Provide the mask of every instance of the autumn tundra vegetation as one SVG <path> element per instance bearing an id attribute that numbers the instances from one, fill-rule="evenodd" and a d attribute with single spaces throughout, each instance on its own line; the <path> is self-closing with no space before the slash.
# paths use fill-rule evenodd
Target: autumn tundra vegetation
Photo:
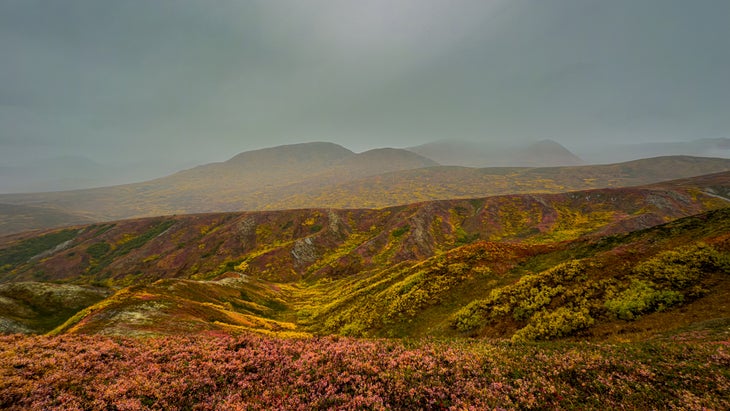
<path id="1" fill-rule="evenodd" d="M 499 171 L 511 178 L 532 173 L 551 174 L 550 188 L 531 193 L 424 201 L 381 208 L 305 208 L 282 210 L 170 215 L 111 221 L 17 233 L 0 237 L 0 370 L 0 408 L 13 410 L 262 409 L 730 409 L 730 210 L 726 196 L 730 189 L 730 173 L 723 172 L 631 187 L 618 187 L 583 176 L 583 185 L 597 181 L 605 188 L 560 192 L 551 185 L 570 174 L 562 168 L 532 170 L 525 168 Z M 585 166 L 580 172 L 597 179 L 606 172 Z M 328 171 L 338 190 L 355 190 Z M 633 166 L 622 166 L 621 182 L 633 178 Z M 418 173 L 443 173 L 429 164 Z M 208 171 L 195 173 L 203 186 Z M 365 176 L 358 187 L 372 187 Z"/>

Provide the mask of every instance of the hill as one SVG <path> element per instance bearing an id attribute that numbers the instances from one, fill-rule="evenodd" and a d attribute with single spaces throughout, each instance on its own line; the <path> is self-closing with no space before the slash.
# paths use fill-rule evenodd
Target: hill
<path id="1" fill-rule="evenodd" d="M 682 226 L 682 230 L 663 228 L 669 235 L 624 236 L 679 218 L 728 205 L 722 194 L 730 190 L 730 172 L 637 188 L 605 189 L 555 194 L 514 195 L 420 203 L 377 210 L 360 209 L 348 210 L 321 209 L 193 215 L 127 220 L 35 234 L 20 234 L 0 239 L 0 282 L 51 281 L 116 290 L 115 294 L 77 313 L 55 332 L 134 334 L 178 333 L 187 330 L 220 329 L 235 332 L 246 330 L 283 334 L 322 333 L 395 336 L 476 334 L 510 336 L 529 324 L 535 312 L 496 325 L 465 315 L 458 317 L 460 310 L 489 296 L 490 291 L 505 287 L 530 274 L 553 276 L 566 264 L 585 280 L 615 278 L 613 296 L 617 298 L 631 286 L 634 267 L 664 251 L 705 241 L 717 248 L 707 253 L 725 252 L 726 213 L 708 214 Z M 692 280 L 690 285 L 709 290 L 726 286 L 714 272 L 708 274 L 714 283 Z M 610 314 L 596 307 L 591 316 L 598 324 L 611 323 Z M 699 295 L 683 295 L 682 301 L 691 302 Z M 572 289 L 565 284 L 551 284 L 553 288 Z M 457 317 L 474 327 L 462 327 Z M 723 315 L 718 305 L 712 315 Z M 588 259 L 574 267 L 575 259 Z"/>
<path id="2" fill-rule="evenodd" d="M 380 149 L 357 154 L 331 143 L 310 143 L 279 147 L 241 154 L 226 162 L 202 166 L 149 182 L 87 190 L 51 193 L 0 195 L 0 201 L 16 205 L 29 205 L 51 209 L 100 221 L 147 216 L 229 211 L 305 208 L 375 208 L 422 201 L 457 198 L 467 198 L 516 193 L 547 192 L 557 193 L 572 190 L 639 185 L 730 170 L 730 160 L 681 156 L 646 159 L 611 165 L 533 168 L 487 168 L 481 169 L 435 166 L 433 161 L 404 150 Z M 46 228 L 63 224 L 39 220 L 35 225 L 27 224 L 19 228 L 7 227 L 0 233 L 8 234 L 24 229 Z"/>
<path id="3" fill-rule="evenodd" d="M 495 168 L 433 167 L 386 173 L 309 191 L 304 186 L 292 193 L 281 191 L 277 197 L 268 197 L 264 209 L 306 208 L 326 204 L 332 207 L 348 208 L 392 206 L 411 202 L 458 198 L 467 198 L 518 193 L 558 193 L 567 191 L 615 187 L 636 186 L 730 170 L 730 160 L 724 159 L 673 156 L 637 160 L 619 164 L 534 168 Z"/>
<path id="4" fill-rule="evenodd" d="M 585 162 L 560 144 L 552 140 L 543 140 L 527 144 L 517 144 L 509 145 L 486 142 L 475 142 L 446 140 L 407 148 L 409 150 L 434 160 L 441 164 L 446 165 L 472 167 L 545 167 L 579 165 Z"/>
<path id="5" fill-rule="evenodd" d="M 304 190 L 313 190 L 364 177 L 385 172 L 433 166 L 435 162 L 405 150 L 395 149 L 379 149 L 357 154 L 333 143 L 304 143 L 257 150 L 238 154 L 226 162 L 207 164 L 147 182 L 94 189 L 46 193 L 0 195 L 0 200 L 15 205 L 31 205 L 88 216 L 97 221 L 107 221 L 115 219 L 172 214 L 250 210 L 261 209 L 274 198 Z M 38 220 L 38 224 L 30 226 L 0 228 L 0 234 L 18 233 L 20 228 L 47 228 L 63 224 Z"/>

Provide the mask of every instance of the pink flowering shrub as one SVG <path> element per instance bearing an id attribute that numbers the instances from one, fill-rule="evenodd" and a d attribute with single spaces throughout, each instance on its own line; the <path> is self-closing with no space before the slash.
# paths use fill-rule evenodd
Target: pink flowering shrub
<path id="1" fill-rule="evenodd" d="M 730 355 L 726 342 L 670 342 L 612 346 L 582 343 L 515 344 L 480 341 L 419 341 L 359 340 L 347 338 L 278 339 L 252 335 L 232 337 L 228 335 L 131 339 L 68 335 L 53 337 L 9 335 L 0 337 L 0 409 L 17 410 L 273 410 L 342 409 L 346 410 L 481 409 L 730 409 Z"/>

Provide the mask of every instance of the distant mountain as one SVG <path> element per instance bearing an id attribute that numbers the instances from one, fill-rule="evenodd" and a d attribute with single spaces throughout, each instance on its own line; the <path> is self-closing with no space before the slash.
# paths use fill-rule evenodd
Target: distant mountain
<path id="1" fill-rule="evenodd" d="M 553 289 L 556 294 L 514 300 L 543 304 L 554 297 L 550 310 L 569 306 L 597 293 L 587 312 L 602 324 L 615 321 L 603 304 L 634 284 L 633 266 L 665 250 L 711 238 L 718 247 L 727 247 L 728 211 L 649 235 L 646 230 L 673 220 L 729 205 L 722 193 L 730 192 L 730 172 L 643 187 L 592 190 L 555 194 L 529 194 L 428 202 L 375 210 L 312 209 L 177 216 L 129 220 L 0 238 L 0 283 L 21 283 L 29 300 L 15 300 L 0 299 L 0 319 L 20 330 L 50 331 L 135 335 L 187 333 L 215 329 L 239 332 L 250 330 L 271 333 L 328 333 L 383 336 L 456 335 L 462 332 L 509 336 L 529 323 L 533 311 L 517 311 L 493 324 L 469 303 L 488 298 L 491 290 L 512 285 L 520 277 L 545 279 L 537 289 Z M 707 271 L 708 281 L 688 280 L 680 286 L 688 289 L 684 302 L 690 303 L 705 294 L 712 302 L 728 294 L 711 260 L 702 269 Z M 78 311 L 42 323 L 34 320 L 32 309 L 19 319 L 16 307 L 42 307 L 31 303 L 37 298 L 44 301 L 43 312 L 53 311 L 46 291 L 67 295 L 54 304 L 76 301 Z M 38 282 L 73 283 L 83 289 L 56 288 L 44 291 Z M 614 329 L 629 329 L 633 325 L 617 322 Z M 66 294 L 76 292 L 86 297 L 75 300 Z M 95 304 L 104 295 L 97 290 L 116 292 Z M 669 294 L 680 305 L 679 293 Z M 570 333 L 587 328 L 581 323 Z M 722 309 L 719 304 L 704 315 Z"/>
<path id="2" fill-rule="evenodd" d="M 560 144 L 552 140 L 544 140 L 524 145 L 515 144 L 511 145 L 488 142 L 444 141 L 435 142 L 408 148 L 409 150 L 434 160 L 443 165 L 448 165 L 472 167 L 542 167 L 580 165 L 583 161 Z"/>
<path id="3" fill-rule="evenodd" d="M 580 151 L 581 157 L 592 163 L 610 163 L 662 156 L 683 155 L 709 157 L 730 158 L 730 138 L 710 138 L 681 142 L 663 142 L 627 144 L 600 144 L 585 148 Z"/>
<path id="4" fill-rule="evenodd" d="M 432 160 L 402 149 L 379 149 L 357 154 L 331 143 L 308 143 L 243 153 L 225 162 L 201 166 L 148 182 L 95 189 L 48 193 L 0 195 L 0 203 L 41 207 L 90 218 L 96 221 L 162 215 L 229 211 L 329 207 L 381 207 L 429 200 L 477 197 L 489 195 L 535 192 L 559 192 L 593 188 L 631 186 L 730 170 L 730 160 L 687 157 L 663 157 L 613 165 L 535 168 L 472 168 L 439 166 Z M 18 232 L 0 228 L 0 234 Z M 29 228 L 41 228 L 54 226 L 40 224 Z"/>

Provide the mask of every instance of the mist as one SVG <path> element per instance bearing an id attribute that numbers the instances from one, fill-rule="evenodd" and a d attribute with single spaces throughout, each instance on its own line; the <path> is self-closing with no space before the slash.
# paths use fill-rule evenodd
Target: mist
<path id="1" fill-rule="evenodd" d="M 525 142 L 552 139 L 575 151 L 591 151 L 606 143 L 642 143 L 730 137 L 730 95 L 729 2 L 669 0 L 590 0 L 334 1 L 127 1 L 71 0 L 60 2 L 9 0 L 0 2 L 0 166 L 24 167 L 57 157 L 72 156 L 88 159 L 120 175 L 137 169 L 136 179 L 157 176 L 197 164 L 225 160 L 242 151 L 304 141 L 332 141 L 357 152 L 377 147 L 406 147 L 448 139 L 482 142 Z"/>

